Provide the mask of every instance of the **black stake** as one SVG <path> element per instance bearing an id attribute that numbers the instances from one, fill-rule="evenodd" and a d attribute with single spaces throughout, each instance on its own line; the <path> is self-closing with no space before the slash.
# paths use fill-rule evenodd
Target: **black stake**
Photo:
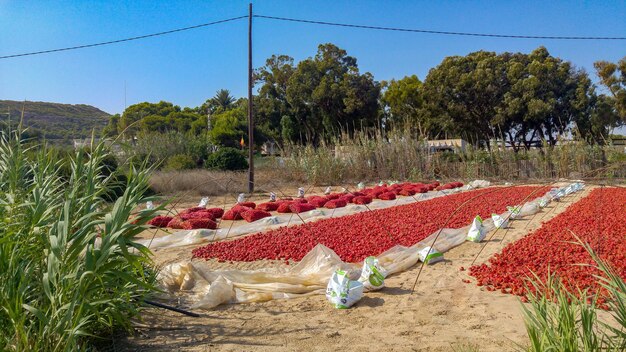
<path id="1" fill-rule="evenodd" d="M 200 317 L 200 315 L 189 311 L 159 303 L 154 301 L 144 300 L 145 303 L 156 307 L 166 309 L 172 311 L 189 316 L 194 317 Z"/>

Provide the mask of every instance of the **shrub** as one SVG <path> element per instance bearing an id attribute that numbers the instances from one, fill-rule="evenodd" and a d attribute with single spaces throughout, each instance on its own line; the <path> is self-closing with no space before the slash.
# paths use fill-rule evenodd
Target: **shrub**
<path id="1" fill-rule="evenodd" d="M 248 168 L 248 163 L 244 155 L 239 151 L 233 148 L 229 148 L 225 147 L 227 148 L 222 148 L 210 155 L 207 160 L 206 163 L 207 168 L 211 169 L 226 170 L 231 171 L 240 170 L 244 170 Z"/>
<path id="2" fill-rule="evenodd" d="M 126 146 L 124 150 L 127 156 L 139 161 L 148 160 L 152 163 L 158 163 L 165 160 L 174 155 L 183 154 L 190 156 L 198 165 L 202 165 L 203 161 L 207 158 L 212 147 L 212 145 L 205 135 L 195 135 L 188 133 L 170 131 L 165 133 L 153 132 L 143 132 L 138 135 L 135 144 Z"/>
<path id="3" fill-rule="evenodd" d="M 170 157 L 167 160 L 164 167 L 164 170 L 171 171 L 176 171 L 194 169 L 197 165 L 195 160 L 191 156 L 184 154 L 178 154 Z"/>

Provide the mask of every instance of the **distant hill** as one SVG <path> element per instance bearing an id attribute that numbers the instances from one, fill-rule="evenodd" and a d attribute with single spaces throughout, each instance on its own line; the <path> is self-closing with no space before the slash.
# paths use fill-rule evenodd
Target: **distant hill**
<path id="1" fill-rule="evenodd" d="M 93 129 L 98 136 L 109 120 L 110 114 L 90 105 L 78 104 L 74 105 L 70 104 L 66 104 L 42 102 L 0 100 L 0 121 L 5 122 L 8 120 L 7 112 L 9 112 L 12 123 L 18 122 L 21 115 L 22 108 L 24 108 L 24 126 L 29 127 L 32 134 L 38 134 L 51 141 L 68 142 L 75 138 L 83 138 L 90 137 Z"/>

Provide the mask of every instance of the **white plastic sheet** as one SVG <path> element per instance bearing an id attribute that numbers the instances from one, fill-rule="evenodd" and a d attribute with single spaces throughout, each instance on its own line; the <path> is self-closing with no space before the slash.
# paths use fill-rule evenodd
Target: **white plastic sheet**
<path id="1" fill-rule="evenodd" d="M 336 270 L 344 270 L 352 280 L 357 280 L 361 274 L 361 265 L 343 262 L 335 252 L 319 243 L 296 265 L 286 268 L 251 270 L 211 270 L 205 262 L 192 262 L 172 264 L 165 267 L 159 274 L 159 282 L 167 291 L 182 298 L 193 308 L 210 309 L 220 304 L 255 302 L 277 299 L 285 299 L 325 293 L 329 279 Z M 429 247 L 443 253 L 465 242 L 470 225 L 457 229 L 441 229 L 411 247 L 397 245 L 377 256 L 378 264 L 390 275 L 407 270 L 420 261 L 420 253 Z M 550 201 L 556 193 L 551 192 L 522 205 L 518 217 L 528 216 L 540 211 L 539 202 Z M 562 188 L 557 191 L 565 195 L 581 190 L 584 186 L 583 184 L 566 189 Z M 496 228 L 491 218 L 483 221 L 482 225 L 486 233 Z M 510 213 L 506 212 L 499 215 L 506 219 L 510 218 Z"/>
<path id="2" fill-rule="evenodd" d="M 137 241 L 153 250 L 181 246 L 211 242 L 274 229 L 287 225 L 296 225 L 304 222 L 311 222 L 327 218 L 349 215 L 371 210 L 382 209 L 440 197 L 464 191 L 490 186 L 490 181 L 476 180 L 462 187 L 443 192 L 435 191 L 404 197 L 399 197 L 395 200 L 388 201 L 382 200 L 375 200 L 367 206 L 352 204 L 342 208 L 332 209 L 317 209 L 297 214 L 279 214 L 270 218 L 264 218 L 251 223 L 214 230 L 203 229 L 178 231 L 172 234 L 157 238 Z"/>

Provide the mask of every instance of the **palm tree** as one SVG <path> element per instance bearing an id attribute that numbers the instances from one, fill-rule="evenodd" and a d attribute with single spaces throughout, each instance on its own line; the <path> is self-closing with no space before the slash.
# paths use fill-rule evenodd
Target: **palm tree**
<path id="1" fill-rule="evenodd" d="M 214 110 L 218 110 L 225 111 L 230 109 L 235 101 L 234 97 L 230 95 L 230 91 L 226 89 L 221 89 L 216 92 L 214 97 L 210 99 L 210 105 Z"/>

